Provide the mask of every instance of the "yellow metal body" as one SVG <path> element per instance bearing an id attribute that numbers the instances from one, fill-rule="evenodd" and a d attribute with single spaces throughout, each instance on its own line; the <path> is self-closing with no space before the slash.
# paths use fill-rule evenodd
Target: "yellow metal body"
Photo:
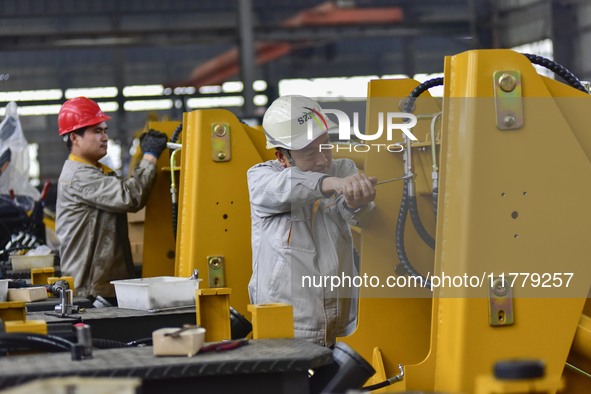
<path id="1" fill-rule="evenodd" d="M 361 287 L 360 292 L 358 327 L 352 335 L 341 339 L 355 349 L 367 360 L 374 360 L 374 367 L 378 373 L 371 383 L 377 383 L 397 374 L 399 362 L 405 365 L 418 363 L 428 356 L 431 315 L 431 299 L 423 297 L 429 293 L 422 293 L 414 297 L 402 289 Z M 359 250 L 361 261 L 360 272 L 379 277 L 383 280 L 394 273 L 394 268 L 398 263 L 395 246 L 395 226 L 401 201 L 403 182 L 394 182 L 376 186 L 376 211 L 371 222 L 360 232 L 361 246 Z M 419 82 L 407 80 L 373 80 L 369 86 L 367 114 L 367 134 L 373 133 L 378 127 L 379 113 L 400 112 L 399 103 Z M 368 154 L 348 155 L 368 174 L 382 181 L 404 175 L 402 153 L 377 152 Z M 417 152 L 415 159 L 419 162 L 425 161 L 425 166 L 416 166 L 415 170 L 419 171 L 417 178 L 418 204 L 426 227 L 434 234 L 434 220 L 431 206 L 430 185 L 425 180 L 430 178 L 428 162 L 429 152 Z M 419 272 L 427 272 L 433 268 L 433 252 L 417 236 L 409 219 L 406 226 L 406 249 L 410 259 L 416 263 Z M 435 114 L 441 111 L 439 101 L 427 98 L 417 103 L 415 113 Z M 429 134 L 431 118 L 419 120 L 413 132 L 420 141 L 425 141 Z M 381 139 L 374 142 L 388 144 L 385 133 Z M 404 382 L 388 388 L 402 389 Z M 401 132 L 395 136 L 395 141 L 402 141 Z"/>
<path id="2" fill-rule="evenodd" d="M 198 325 L 206 329 L 205 336 L 205 341 L 211 342 L 231 339 L 230 312 L 230 304 L 229 299 L 232 291 L 228 288 L 206 288 L 196 290 L 196 321 Z"/>
<path id="3" fill-rule="evenodd" d="M 54 277 L 55 273 L 55 269 L 52 267 L 45 267 L 41 268 L 31 268 L 31 283 L 34 285 L 44 285 L 49 283 L 48 280 L 50 277 Z"/>
<path id="4" fill-rule="evenodd" d="M 559 82 L 538 75 L 527 58 L 508 50 L 470 51 L 445 59 L 445 84 L 443 100 L 433 99 L 425 92 L 417 102 L 414 112 L 420 119 L 412 132 L 420 139 L 412 145 L 419 212 L 428 231 L 437 238 L 435 252 L 423 243 L 407 219 L 405 244 L 408 257 L 422 274 L 457 276 L 483 274 L 485 280 L 504 273 L 547 274 L 574 272 L 572 289 L 554 288 L 540 296 L 517 287 L 513 288 L 512 321 L 491 313 L 490 284 L 474 289 L 463 286 L 435 290 L 433 297 L 427 289 L 395 288 L 360 288 L 358 329 L 349 337 L 341 338 L 374 364 L 377 372 L 373 383 L 398 374 L 398 364 L 406 365 L 404 381 L 387 388 L 391 391 L 417 390 L 456 393 L 504 393 L 532 388 L 553 394 L 566 382 L 564 392 L 590 392 L 590 383 L 564 371 L 566 361 L 591 372 L 591 323 L 582 317 L 591 270 L 585 260 L 591 253 L 591 245 L 584 230 L 591 217 L 591 205 L 586 201 L 591 193 L 591 135 L 585 115 L 591 112 L 591 98 Z M 246 315 L 248 281 L 251 273 L 250 222 L 246 170 L 254 164 L 272 158 L 273 151 L 265 150 L 264 136 L 259 130 L 243 125 L 228 111 L 208 110 L 185 113 L 181 155 L 178 234 L 175 249 L 162 234 L 169 232 L 169 176 L 152 194 L 146 216 L 145 256 L 151 256 L 150 248 L 176 250 L 176 264 L 159 257 L 144 267 L 144 274 L 190 276 L 196 267 L 206 287 L 231 287 L 230 305 Z M 395 246 L 396 222 L 402 196 L 402 181 L 377 186 L 377 211 L 369 226 L 354 232 L 361 258 L 361 272 L 383 279 L 395 274 L 394 269 L 398 262 Z M 400 103 L 419 83 L 409 80 L 373 80 L 368 87 L 367 130 L 376 130 L 379 112 L 401 112 Z M 530 381 L 512 385 L 492 379 L 491 371 L 496 361 L 517 358 L 537 359 L 546 363 L 546 377 L 532 386 Z M 404 175 L 402 153 L 348 154 L 368 174 L 382 180 Z M 441 111 L 441 130 L 436 136 L 440 172 L 437 221 L 431 205 L 431 119 Z M 513 101 L 505 100 L 498 77 L 507 74 L 519 78 L 519 90 L 512 91 Z M 517 108 L 517 119 L 507 120 L 506 113 Z M 389 143 L 384 136 L 375 143 Z M 229 133 L 217 136 L 222 127 Z"/>
<path id="5" fill-rule="evenodd" d="M 22 321 L 26 320 L 26 303 L 21 301 L 9 301 L 7 302 L 0 302 L 0 319 L 5 322 L 10 321 Z"/>
<path id="6" fill-rule="evenodd" d="M 442 125 L 439 197 L 435 255 L 430 255 L 407 222 L 406 251 L 421 273 L 459 275 L 478 273 L 554 273 L 573 272 L 578 280 L 568 292 L 563 288 L 550 289 L 542 296 L 533 296 L 526 289 L 513 288 L 514 325 L 496 326 L 490 325 L 488 285 L 477 291 L 462 286 L 436 291 L 433 299 L 411 297 L 417 293 L 406 290 L 391 290 L 391 300 L 362 288 L 359 310 L 359 327 L 353 335 L 344 339 L 366 358 L 383 364 L 386 377 L 397 374 L 396 363 L 407 365 L 405 381 L 391 389 L 437 391 L 453 393 L 475 392 L 477 378 L 489 376 L 496 361 L 516 358 L 539 359 L 546 363 L 546 378 L 539 388 L 554 393 L 563 385 L 560 379 L 584 305 L 590 274 L 586 260 L 591 251 L 584 230 L 591 215 L 591 207 L 585 202 L 591 187 L 591 135 L 584 115 L 591 111 L 591 99 L 585 94 L 553 80 L 539 76 L 526 58 L 512 51 L 491 50 L 466 52 L 446 59 Z M 402 192 L 402 184 L 378 188 L 378 218 L 362 232 L 361 271 L 386 277 L 398 262 L 394 250 L 395 219 Z M 497 126 L 493 75 L 504 70 L 519 72 L 523 86 L 523 126 L 515 130 L 500 130 Z M 376 107 L 383 108 L 382 96 L 393 96 L 390 111 L 397 111 L 400 96 L 407 95 L 416 84 L 409 81 L 373 81 L 370 85 L 368 104 L 368 125 L 372 130 L 372 115 Z M 430 191 L 430 166 L 416 149 L 415 166 L 420 210 L 427 229 L 435 235 L 430 203 L 420 198 Z M 402 156 L 373 154 L 367 156 L 364 167 L 368 174 L 389 178 L 402 175 Z M 428 97 L 417 101 L 415 115 L 437 112 L 437 104 Z M 494 380 L 488 380 L 491 392 L 514 392 Z M 413 132 L 420 140 L 426 137 L 420 121 Z M 588 380 L 584 389 L 566 388 L 567 392 L 587 392 L 591 386 Z M 382 360 L 376 360 L 375 349 L 381 350 Z"/>
<path id="7" fill-rule="evenodd" d="M 293 306 L 289 304 L 284 304 L 278 303 L 276 304 L 252 304 L 248 305 L 248 311 L 252 314 L 253 339 L 272 338 L 294 338 Z"/>
<path id="8" fill-rule="evenodd" d="M 142 267 L 142 277 L 171 276 L 175 274 L 176 243 L 172 227 L 172 205 L 170 187 L 171 180 L 170 161 L 170 152 L 166 149 L 157 162 L 157 172 L 156 179 L 146 205 L 144 229 L 144 245 Z M 150 122 L 148 127 L 167 134 L 169 139 L 180 122 L 168 121 Z M 138 148 L 136 162 L 140 160 L 141 153 Z M 178 170 L 175 175 L 178 181 Z"/>
<path id="9" fill-rule="evenodd" d="M 15 321 L 5 321 L 5 329 L 7 333 L 33 333 L 38 334 L 47 335 L 47 322 L 43 320 L 19 320 Z"/>
<path id="10" fill-rule="evenodd" d="M 233 114 L 224 110 L 209 110 L 186 113 L 183 121 L 182 152 L 180 184 L 176 266 L 175 276 L 190 277 L 194 269 L 198 269 L 205 287 L 231 287 L 230 305 L 243 315 L 247 314 L 246 306 L 249 302 L 247 286 L 251 273 L 250 209 L 246 173 L 250 167 L 272 157 L 273 152 L 266 150 L 262 131 L 242 124 Z M 215 133 L 220 131 L 222 124 L 225 129 L 224 140 L 220 141 Z M 226 154 L 221 158 L 218 144 L 225 144 Z"/>
<path id="11" fill-rule="evenodd" d="M 510 358 L 531 358 L 545 361 L 547 376 L 555 379 L 561 375 L 585 301 L 591 273 L 586 260 L 591 252 L 591 246 L 581 229 L 588 225 L 591 209 L 585 196 L 591 192 L 591 139 L 584 114 L 591 110 L 591 99 L 585 94 L 553 80 L 539 76 L 527 58 L 511 51 L 493 50 L 468 52 L 446 59 L 440 202 L 441 214 L 438 220 L 436 266 L 441 272 L 470 272 L 473 268 L 490 272 L 557 273 L 574 271 L 576 283 L 571 283 L 572 291 L 565 295 L 564 287 L 552 289 L 535 298 L 519 297 L 527 290 L 514 287 L 515 325 L 492 328 L 481 315 L 488 310 L 488 299 L 475 297 L 463 298 L 440 297 L 436 312 L 439 323 L 434 338 L 435 390 L 472 392 L 476 376 L 489 373 L 494 361 Z M 523 128 L 504 132 L 495 125 L 492 75 L 499 70 L 519 71 L 523 84 Z M 555 157 L 557 141 L 563 155 Z M 560 387 L 560 382 L 555 380 L 555 388 Z M 554 298 L 562 293 L 564 298 Z"/>
<path id="12" fill-rule="evenodd" d="M 231 287 L 230 305 L 243 315 L 247 315 L 248 296 L 247 285 L 251 275 L 250 208 L 246 178 L 246 171 L 253 165 L 273 158 L 273 151 L 265 149 L 265 137 L 260 129 L 250 127 L 240 122 L 232 113 L 222 110 L 186 112 L 183 122 L 183 128 L 179 141 L 183 147 L 175 159 L 174 173 L 177 187 L 178 205 L 177 236 L 175 241 L 172 228 L 172 208 L 170 188 L 170 153 L 166 150 L 159 160 L 156 181 L 146 205 L 142 277 L 169 276 L 190 277 L 197 268 L 204 288 Z M 170 137 L 179 122 L 150 122 L 149 127 L 165 133 Z M 227 134 L 220 140 L 215 133 L 218 125 L 227 126 Z M 228 149 L 228 156 L 221 159 L 219 149 Z M 225 145 L 220 148 L 219 142 Z"/>

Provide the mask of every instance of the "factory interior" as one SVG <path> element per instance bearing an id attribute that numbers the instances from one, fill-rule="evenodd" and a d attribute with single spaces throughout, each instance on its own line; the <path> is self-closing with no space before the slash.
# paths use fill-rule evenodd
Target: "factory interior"
<path id="1" fill-rule="evenodd" d="M 591 1 L 581 0 L 0 0 L 0 393 L 274 393 L 575 394 L 591 392 L 591 247 L 585 228 L 591 221 L 591 129 Z"/>

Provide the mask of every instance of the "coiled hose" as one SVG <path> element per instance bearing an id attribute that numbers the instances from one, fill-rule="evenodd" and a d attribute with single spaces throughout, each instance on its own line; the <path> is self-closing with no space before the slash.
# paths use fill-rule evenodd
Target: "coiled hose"
<path id="1" fill-rule="evenodd" d="M 29 350 L 48 352 L 70 352 L 75 343 L 55 335 L 46 335 L 30 333 L 0 333 L 0 350 L 5 352 Z M 152 344 L 152 338 L 144 338 L 126 343 L 108 339 L 93 338 L 92 343 L 93 347 L 99 349 L 106 349 L 132 347 L 143 346 Z"/>
<path id="2" fill-rule="evenodd" d="M 418 209 L 417 199 L 415 195 L 407 195 L 409 210 L 412 222 L 414 226 L 417 233 L 420 237 L 431 249 L 435 249 L 435 240 L 428 232 L 424 226 L 420 217 Z M 433 195 L 433 201 L 436 205 L 436 195 Z M 411 182 L 413 181 L 409 179 L 404 181 L 407 181 Z M 436 213 L 436 207 L 434 209 Z"/>
<path id="3" fill-rule="evenodd" d="M 409 193 L 411 179 L 404 180 L 404 186 L 399 214 L 397 219 L 396 234 L 396 248 L 401 270 L 411 277 L 418 277 L 422 279 L 422 283 L 424 287 L 431 287 L 431 283 L 418 272 L 407 257 L 404 244 L 404 237 L 406 220 L 409 212 L 414 227 L 421 239 L 431 248 L 435 249 L 435 240 L 428 232 L 422 223 L 420 218 L 416 196 Z M 418 85 L 409 95 L 403 103 L 402 108 L 404 112 L 411 113 L 414 108 L 415 101 L 422 93 L 433 87 L 438 86 L 443 84 L 443 77 L 438 77 L 426 81 Z M 436 206 L 437 190 L 435 187 L 433 198 Z M 434 210 L 436 214 L 436 208 Z"/>
<path id="4" fill-rule="evenodd" d="M 2 333 L 0 336 L 0 349 L 7 351 L 14 351 L 26 349 L 31 349 L 49 352 L 60 352 L 71 351 L 73 343 L 67 340 L 57 336 L 28 333 Z"/>
<path id="5" fill-rule="evenodd" d="M 408 188 L 409 180 L 404 180 L 404 189 L 399 213 L 396 226 L 396 247 L 398 259 L 403 270 L 411 277 L 418 277 L 422 279 L 421 282 L 424 287 L 431 288 L 431 283 L 427 280 L 416 270 L 407 257 L 404 244 L 404 237 L 406 220 L 408 213 Z"/>
<path id="6" fill-rule="evenodd" d="M 404 227 L 409 210 L 410 211 L 412 222 L 418 234 L 425 243 L 434 249 L 435 244 L 434 240 L 427 232 L 420 218 L 417 205 L 416 196 L 409 196 L 409 190 L 408 183 L 409 181 L 405 180 L 404 188 L 401 206 L 397 224 L 396 246 L 401 267 L 411 276 L 421 276 L 407 258 L 404 246 Z M 530 62 L 544 67 L 558 75 L 563 79 L 572 87 L 585 93 L 589 93 L 576 76 L 566 68 L 555 61 L 537 55 L 522 53 Z M 403 111 L 411 113 L 413 111 L 416 100 L 422 93 L 433 87 L 443 85 L 444 77 L 438 77 L 426 81 L 416 86 L 403 103 L 402 107 Z M 433 209 L 436 219 L 437 213 L 438 188 L 434 188 L 432 192 Z"/>
<path id="7" fill-rule="evenodd" d="M 533 63 L 542 66 L 548 69 L 558 75 L 566 81 L 570 86 L 583 92 L 588 93 L 588 92 L 577 77 L 570 71 L 563 66 L 558 63 L 554 61 L 537 55 L 522 53 L 525 57 L 529 59 Z"/>
<path id="8" fill-rule="evenodd" d="M 178 217 L 178 203 L 176 197 L 176 190 L 172 190 L 175 186 L 174 185 L 174 167 L 173 169 L 174 161 L 174 156 L 175 152 L 173 151 L 171 155 L 171 192 L 173 194 L 172 199 L 172 226 L 173 236 L 176 240 Z M 183 126 L 182 121 L 174 131 L 169 142 L 176 143 L 180 136 Z"/>
<path id="9" fill-rule="evenodd" d="M 414 88 L 406 99 L 402 107 L 403 111 L 408 113 L 412 113 L 414 108 L 414 104 L 417 98 L 424 92 L 433 87 L 443 85 L 444 79 L 443 77 L 438 77 L 426 81 L 420 84 Z"/>
<path id="10" fill-rule="evenodd" d="M 172 136 L 171 137 L 170 142 L 176 143 L 179 137 L 182 130 L 183 125 L 182 122 L 181 122 L 174 131 Z"/>
<path id="11" fill-rule="evenodd" d="M 409 189 L 408 186 L 405 190 L 404 196 L 408 199 L 408 206 L 412 222 L 419 236 L 430 248 L 435 249 L 435 240 L 427 231 L 423 224 L 419 214 L 417 200 L 415 195 L 409 195 Z M 415 87 L 404 102 L 403 109 L 406 112 L 412 112 L 416 99 L 424 92 L 433 87 L 443 85 L 444 80 L 443 77 L 437 77 L 424 82 Z M 437 190 L 435 187 L 433 196 L 434 208 L 435 214 L 437 210 L 436 206 L 437 198 Z"/>

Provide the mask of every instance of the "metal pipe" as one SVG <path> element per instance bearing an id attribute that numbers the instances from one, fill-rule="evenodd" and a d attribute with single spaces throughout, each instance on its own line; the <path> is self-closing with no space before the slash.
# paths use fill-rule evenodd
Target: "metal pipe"
<path id="1" fill-rule="evenodd" d="M 437 190 L 438 186 L 438 171 L 437 158 L 436 147 L 437 149 L 436 138 L 435 127 L 438 119 L 442 116 L 441 111 L 433 116 L 430 127 L 431 148 L 432 170 L 432 186 L 433 190 Z"/>
<path id="2" fill-rule="evenodd" d="M 254 116 L 254 91 L 253 84 L 254 80 L 255 54 L 252 9 L 252 0 L 236 0 L 238 7 L 240 51 L 241 77 L 243 84 L 243 95 L 244 99 L 243 112 L 244 116 Z"/>
<path id="3" fill-rule="evenodd" d="M 182 144 L 178 143 L 171 142 L 167 142 L 167 148 L 173 150 L 178 150 L 182 148 Z"/>
<path id="4" fill-rule="evenodd" d="M 171 154 L 170 159 L 171 182 L 171 189 L 170 189 L 172 197 L 172 202 L 175 203 L 177 202 L 176 197 L 176 185 L 174 173 L 175 163 L 175 158 L 177 153 L 181 151 L 182 147 L 182 145 L 178 144 L 173 144 L 175 145 L 179 145 L 179 147 L 175 148 Z M 171 144 L 172 146 L 172 143 L 167 143 L 167 145 Z"/>

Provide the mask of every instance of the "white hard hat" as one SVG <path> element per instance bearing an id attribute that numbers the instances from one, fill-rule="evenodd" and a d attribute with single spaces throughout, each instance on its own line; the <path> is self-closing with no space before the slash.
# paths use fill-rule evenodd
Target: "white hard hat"
<path id="1" fill-rule="evenodd" d="M 313 140 L 326 133 L 331 129 L 338 126 L 327 118 L 319 104 L 315 101 L 307 97 L 295 95 L 289 95 L 280 97 L 274 101 L 264 114 L 263 121 L 263 126 L 267 140 L 267 149 L 276 148 L 282 148 L 290 150 L 299 150 L 304 148 L 310 144 Z"/>

